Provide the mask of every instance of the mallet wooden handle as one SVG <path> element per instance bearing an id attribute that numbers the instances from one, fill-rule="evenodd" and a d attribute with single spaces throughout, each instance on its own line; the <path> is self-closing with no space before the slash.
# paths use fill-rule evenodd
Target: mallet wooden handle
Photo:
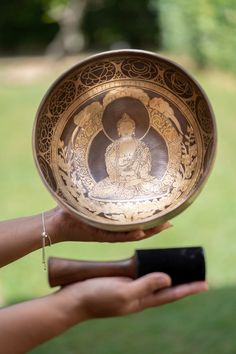
<path id="1" fill-rule="evenodd" d="M 48 273 L 49 283 L 51 287 L 67 285 L 74 282 L 81 281 L 91 278 L 99 277 L 118 276 L 123 276 L 133 278 L 137 277 L 137 272 L 136 257 L 135 256 L 124 260 L 108 262 L 84 261 L 72 260 L 54 257 L 50 257 L 48 261 Z"/>
<path id="2" fill-rule="evenodd" d="M 118 276 L 126 276 L 134 279 L 153 272 L 162 272 L 168 274 L 171 278 L 173 286 L 186 283 L 205 280 L 206 270 L 204 252 L 203 247 L 182 247 L 184 248 L 152 249 L 136 250 L 134 256 L 128 259 L 108 262 L 101 262 L 73 260 L 58 258 L 49 258 L 49 262 L 48 266 L 49 272 L 49 283 L 52 287 L 61 285 L 61 286 L 91 278 L 99 277 Z"/>

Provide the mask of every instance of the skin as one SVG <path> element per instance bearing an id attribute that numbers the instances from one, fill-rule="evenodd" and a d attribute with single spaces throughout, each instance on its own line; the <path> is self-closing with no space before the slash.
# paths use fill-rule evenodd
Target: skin
<path id="1" fill-rule="evenodd" d="M 175 287 L 171 287 L 171 280 L 167 274 L 159 273 L 152 273 L 136 280 L 128 278 L 112 277 L 91 279 L 66 286 L 58 291 L 44 297 L 10 306 L 0 310 L 0 353 L 3 349 L 5 354 L 24 354 L 44 342 L 62 333 L 71 327 L 83 321 L 97 318 L 126 315 L 144 310 L 144 309 L 169 303 L 208 289 L 206 282 L 198 282 Z M 60 208 L 56 208 L 45 213 L 45 219 L 46 229 L 51 238 L 53 243 L 68 241 L 84 241 L 115 242 L 134 241 L 149 237 L 169 227 L 168 223 L 147 231 L 138 230 L 125 233 L 113 233 L 99 230 L 84 224 L 71 216 Z M 42 220 L 40 215 L 0 222 L 0 253 L 1 267 L 41 247 Z"/>
<path id="2" fill-rule="evenodd" d="M 146 231 L 140 230 L 136 230 L 128 232 L 117 232 L 115 233 L 94 228 L 76 219 L 59 207 L 58 207 L 49 211 L 45 212 L 45 220 L 46 230 L 50 237 L 53 244 L 60 242 L 70 241 L 115 242 L 136 241 L 147 238 L 164 230 L 171 226 L 168 222 Z M 22 257 L 31 252 L 41 248 L 42 244 L 41 236 L 42 232 L 42 221 L 41 214 L 33 216 L 17 219 L 4 221 L 0 223 L 0 265 L 1 267 Z"/>

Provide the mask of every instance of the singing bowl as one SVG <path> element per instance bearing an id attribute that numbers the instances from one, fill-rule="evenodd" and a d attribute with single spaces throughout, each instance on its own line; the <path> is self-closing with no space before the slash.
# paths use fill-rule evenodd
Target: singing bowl
<path id="1" fill-rule="evenodd" d="M 40 105 L 36 116 L 33 133 L 33 148 L 34 156 L 39 173 L 48 190 L 61 206 L 88 224 L 102 229 L 114 231 L 126 231 L 138 228 L 148 229 L 175 216 L 184 210 L 196 197 L 202 188 L 213 165 L 216 143 L 216 126 L 213 111 L 204 91 L 192 76 L 177 64 L 164 57 L 148 52 L 136 50 L 122 50 L 106 52 L 93 56 L 79 63 L 60 76 L 48 90 Z"/>

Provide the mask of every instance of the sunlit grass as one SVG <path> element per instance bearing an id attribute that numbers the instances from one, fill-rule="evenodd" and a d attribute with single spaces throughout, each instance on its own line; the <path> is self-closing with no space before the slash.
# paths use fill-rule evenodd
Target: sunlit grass
<path id="1" fill-rule="evenodd" d="M 179 216 L 172 220 L 174 227 L 160 235 L 138 243 L 118 244 L 71 243 L 54 245 L 46 251 L 48 255 L 54 255 L 87 259 L 118 259 L 132 255 L 135 248 L 166 247 L 188 245 L 202 245 L 206 251 L 209 282 L 214 289 L 221 287 L 234 286 L 236 282 L 235 268 L 236 264 L 236 243 L 235 232 L 236 226 L 235 217 L 236 213 L 235 180 L 236 169 L 235 158 L 235 141 L 236 121 L 235 116 L 236 80 L 216 72 L 208 72 L 194 72 L 211 100 L 217 121 L 218 131 L 218 150 L 215 166 L 206 186 L 192 206 Z M 216 291 L 195 299 L 190 299 L 180 304 L 176 304 L 125 319 L 104 321 L 84 324 L 80 328 L 76 328 L 35 352 L 40 353 L 99 353 L 107 354 L 126 353 L 147 353 L 164 352 L 172 354 L 198 353 L 205 354 L 233 354 L 235 349 L 233 336 L 229 336 L 232 330 L 233 322 L 223 319 L 233 307 L 234 291 L 214 290 Z M 0 127 L 1 192 L 0 219 L 11 218 L 38 213 L 54 206 L 55 203 L 43 185 L 38 175 L 33 161 L 31 147 L 31 134 L 35 113 L 43 95 L 58 72 L 58 68 L 31 82 L 5 82 L 0 88 L 0 106 L 1 110 Z M 46 274 L 41 268 L 41 252 L 38 251 L 2 269 L 0 275 L 2 297 L 8 303 L 39 296 L 51 291 L 47 284 Z M 211 303 L 216 299 L 216 304 L 224 303 L 225 293 L 228 301 L 226 315 L 221 308 L 222 317 L 218 316 L 217 329 L 213 319 L 217 310 Z M 213 338 L 220 343 L 220 338 L 229 342 L 227 347 L 217 345 L 213 351 Z M 94 335 L 97 341 L 97 348 L 92 345 Z M 130 333 L 130 328 L 134 328 L 138 336 Z M 118 335 L 112 340 L 113 333 L 110 328 Z M 216 337 L 220 330 L 223 337 Z M 229 331 L 224 337 L 227 326 Z M 196 312 L 201 312 L 202 319 Z M 60 64 L 61 72 L 64 66 Z M 205 320 L 207 316 L 214 316 Z M 149 342 L 150 346 L 146 351 Z"/>

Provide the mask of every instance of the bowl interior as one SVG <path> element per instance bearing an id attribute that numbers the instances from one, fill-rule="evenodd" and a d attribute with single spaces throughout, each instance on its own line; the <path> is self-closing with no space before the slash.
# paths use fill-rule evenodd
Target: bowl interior
<path id="1" fill-rule="evenodd" d="M 123 229 L 127 230 L 138 226 L 150 227 L 179 213 L 196 197 L 211 168 L 214 156 L 216 136 L 214 118 L 207 99 L 199 85 L 181 68 L 168 60 L 150 53 L 138 51 L 121 51 L 104 53 L 90 58 L 74 67 L 64 74 L 54 83 L 45 96 L 38 110 L 34 130 L 34 154 L 40 174 L 49 190 L 61 205 L 92 225 L 111 230 Z"/>

